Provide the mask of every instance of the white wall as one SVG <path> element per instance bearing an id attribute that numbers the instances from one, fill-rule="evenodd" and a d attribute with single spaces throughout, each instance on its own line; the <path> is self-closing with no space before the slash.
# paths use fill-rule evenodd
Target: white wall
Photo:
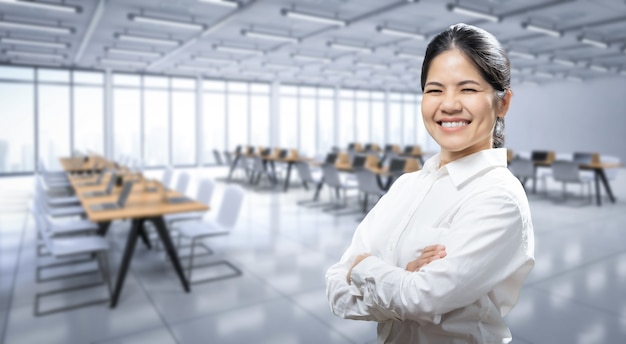
<path id="1" fill-rule="evenodd" d="M 619 156 L 622 162 L 626 162 L 626 77 L 619 76 L 584 82 L 566 81 L 554 82 L 544 85 L 512 85 L 514 93 L 510 110 L 506 117 L 506 146 L 515 151 L 552 150 L 558 153 L 569 153 L 577 151 L 596 152 L 601 154 Z"/>

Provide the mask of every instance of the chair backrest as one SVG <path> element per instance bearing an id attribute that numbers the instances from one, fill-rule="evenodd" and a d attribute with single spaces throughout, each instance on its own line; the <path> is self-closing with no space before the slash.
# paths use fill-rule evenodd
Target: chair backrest
<path id="1" fill-rule="evenodd" d="M 214 149 L 213 152 L 214 159 L 216 164 L 219 165 L 223 165 L 224 163 L 221 156 L 220 152 L 216 149 Z"/>
<path id="2" fill-rule="evenodd" d="M 552 173 L 553 178 L 555 181 L 566 182 L 573 182 L 577 183 L 581 182 L 580 175 L 579 164 L 573 161 L 556 160 L 551 163 Z"/>
<path id="3" fill-rule="evenodd" d="M 531 154 L 531 160 L 534 161 L 544 161 L 548 159 L 548 152 L 546 151 L 532 151 Z"/>
<path id="4" fill-rule="evenodd" d="M 374 194 L 381 195 L 383 191 L 380 187 L 375 173 L 372 171 L 365 168 L 356 169 L 354 173 L 356 178 L 359 191 L 370 194 Z"/>
<path id="5" fill-rule="evenodd" d="M 210 204 L 215 187 L 215 180 L 212 178 L 205 178 L 200 181 L 198 186 L 197 199 L 202 203 L 208 205 Z"/>
<path id="6" fill-rule="evenodd" d="M 234 184 L 226 185 L 223 195 L 222 200 L 218 214 L 216 218 L 217 223 L 224 228 L 231 229 L 235 226 L 241 210 L 244 196 L 244 190 L 241 186 Z"/>
<path id="7" fill-rule="evenodd" d="M 48 251 L 54 255 L 52 240 L 51 240 L 44 217 L 45 215 L 40 210 L 35 207 L 31 211 L 35 221 L 35 225 L 38 232 L 43 240 L 46 247 Z"/>
<path id="8" fill-rule="evenodd" d="M 352 167 L 355 168 L 360 168 L 364 166 L 365 166 L 366 159 L 367 157 L 366 156 L 361 154 L 356 154 L 358 155 L 354 155 L 352 162 Z"/>
<path id="9" fill-rule="evenodd" d="M 334 153 L 329 153 L 327 154 L 325 159 L 325 163 L 329 164 L 333 164 L 335 163 L 338 156 L 338 154 L 333 152 Z"/>
<path id="10" fill-rule="evenodd" d="M 322 167 L 322 174 L 324 179 L 324 183 L 329 186 L 335 188 L 344 186 L 343 185 L 337 169 L 334 164 L 324 164 Z"/>
<path id="11" fill-rule="evenodd" d="M 404 172 L 405 164 L 406 166 L 406 159 L 402 158 L 392 158 L 390 162 L 389 169 L 390 172 Z"/>
<path id="12" fill-rule="evenodd" d="M 190 177 L 189 173 L 185 172 L 182 172 L 179 176 L 176 185 L 175 190 L 179 193 L 183 195 L 185 195 L 188 187 Z"/>
<path id="13" fill-rule="evenodd" d="M 174 172 L 172 168 L 168 166 L 164 171 L 162 177 L 161 184 L 162 182 L 163 187 L 168 188 L 170 187 L 171 181 L 173 176 L 173 172 Z"/>
<path id="14" fill-rule="evenodd" d="M 528 159 L 517 158 L 510 161 L 508 167 L 513 175 L 519 178 L 534 178 L 534 162 Z"/>
<path id="15" fill-rule="evenodd" d="M 228 151 L 224 151 L 224 157 L 227 165 L 230 166 L 232 165 L 232 153 Z"/>
<path id="16" fill-rule="evenodd" d="M 288 154 L 288 150 L 286 149 L 281 149 L 279 153 L 279 158 L 284 159 L 282 158 L 286 158 Z"/>
<path id="17" fill-rule="evenodd" d="M 300 162 L 295 163 L 295 166 L 300 179 L 304 182 L 316 183 L 311 172 L 311 171 L 310 167 L 308 163 L 303 161 L 298 161 Z"/>
<path id="18" fill-rule="evenodd" d="M 409 145 L 405 146 L 403 153 L 406 154 L 411 154 L 413 151 L 413 147 L 412 145 Z"/>

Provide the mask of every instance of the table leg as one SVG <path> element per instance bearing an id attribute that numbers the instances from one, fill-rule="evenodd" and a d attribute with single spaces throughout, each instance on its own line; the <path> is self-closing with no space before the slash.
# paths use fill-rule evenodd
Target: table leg
<path id="1" fill-rule="evenodd" d="M 293 162 L 289 161 L 287 166 L 287 170 L 285 178 L 284 189 L 285 193 L 288 190 L 289 186 L 291 170 L 292 168 Z"/>
<path id="2" fill-rule="evenodd" d="M 111 221 L 106 221 L 108 222 L 99 222 L 97 223 L 98 227 L 97 234 L 101 236 L 106 236 L 107 233 L 110 226 Z"/>
<path id="3" fill-rule="evenodd" d="M 609 183 L 605 173 L 604 174 L 604 169 L 599 169 L 597 170 L 596 171 L 596 175 L 600 178 L 611 203 L 615 203 L 616 201 Z"/>
<path id="4" fill-rule="evenodd" d="M 233 173 L 235 169 L 238 162 L 240 156 L 239 155 L 235 155 L 235 156 L 233 159 L 230 169 L 228 177 L 228 181 L 230 181 Z"/>
<path id="5" fill-rule="evenodd" d="M 317 185 L 313 200 L 316 201 L 319 199 L 319 194 L 324 184 L 324 180 L 323 177 Z"/>
<path id="6" fill-rule="evenodd" d="M 594 172 L 594 177 L 596 193 L 596 197 L 597 205 L 600 206 L 601 206 L 601 192 L 599 184 L 600 176 L 599 177 L 599 172 L 600 171 L 596 170 Z"/>
<path id="7" fill-rule="evenodd" d="M 139 228 L 139 234 L 142 240 L 148 249 L 151 249 L 151 246 L 150 241 L 145 228 L 142 226 L 143 227 Z"/>
<path id="8" fill-rule="evenodd" d="M 115 308 L 117 304 L 125 278 L 128 269 L 130 265 L 130 261 L 132 257 L 134 249 L 136 245 L 137 238 L 139 235 L 139 230 L 143 224 L 143 219 L 134 219 L 130 228 L 119 272 L 117 278 L 115 286 L 111 300 L 110 307 Z"/>
<path id="9" fill-rule="evenodd" d="M 155 217 L 150 219 L 154 224 L 156 228 L 160 238 L 171 261 L 177 273 L 183 287 L 186 292 L 189 292 L 190 290 L 189 284 L 184 274 L 176 249 L 173 244 L 168 230 L 162 217 Z"/>

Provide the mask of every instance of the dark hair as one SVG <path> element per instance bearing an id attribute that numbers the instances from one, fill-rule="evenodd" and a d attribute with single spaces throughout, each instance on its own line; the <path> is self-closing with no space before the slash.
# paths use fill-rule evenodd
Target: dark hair
<path id="1" fill-rule="evenodd" d="M 460 23 L 452 26 L 436 36 L 431 40 L 427 47 L 422 67 L 421 80 L 421 87 L 423 92 L 430 66 L 434 58 L 446 51 L 456 49 L 470 59 L 482 76 L 495 90 L 495 96 L 498 101 L 502 100 L 510 86 L 510 62 L 501 45 L 493 35 L 482 29 L 469 25 Z M 504 144 L 504 121 L 503 117 L 497 117 L 493 135 L 493 148 L 501 148 Z"/>

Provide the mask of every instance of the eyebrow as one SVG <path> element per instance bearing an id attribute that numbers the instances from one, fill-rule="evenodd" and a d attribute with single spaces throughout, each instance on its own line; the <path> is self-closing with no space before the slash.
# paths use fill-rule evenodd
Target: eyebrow
<path id="1" fill-rule="evenodd" d="M 472 80 L 463 80 L 457 84 L 457 86 L 461 86 L 469 84 L 473 84 L 479 86 L 480 86 L 480 83 L 476 81 Z M 434 86 L 443 87 L 443 84 L 435 81 L 431 81 L 426 83 L 425 86 L 430 86 L 428 85 Z"/>

